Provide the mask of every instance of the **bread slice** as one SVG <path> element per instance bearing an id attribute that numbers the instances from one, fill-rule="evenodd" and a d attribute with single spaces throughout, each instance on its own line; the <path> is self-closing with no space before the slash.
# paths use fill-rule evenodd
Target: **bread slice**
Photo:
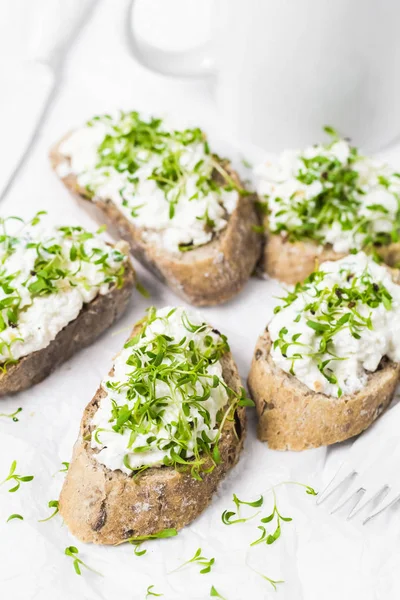
<path id="1" fill-rule="evenodd" d="M 7 365 L 6 369 L 0 372 L 0 396 L 22 391 L 41 381 L 60 365 L 81 349 L 89 345 L 115 321 L 126 309 L 135 281 L 135 274 L 129 259 L 126 264 L 122 287 L 113 286 L 108 293 L 103 295 L 99 294 L 88 304 L 84 304 L 77 318 L 65 326 L 48 346 L 19 359 L 17 363 Z"/>
<path id="2" fill-rule="evenodd" d="M 228 471 L 236 464 L 243 446 L 246 430 L 246 416 L 244 407 L 238 407 L 232 420 L 227 419 L 223 427 L 219 444 L 221 461 L 211 472 L 202 474 L 202 481 L 194 479 L 189 472 L 180 472 L 168 466 L 148 468 L 136 480 L 119 470 L 111 471 L 96 460 L 88 438 L 91 431 L 90 424 L 105 392 L 100 387 L 85 410 L 81 423 L 80 434 L 74 448 L 73 455 L 59 501 L 59 510 L 71 533 L 82 541 L 100 544 L 118 544 L 132 537 L 152 535 L 168 528 L 180 529 L 195 519 L 210 503 L 219 483 Z M 240 392 L 241 383 L 236 364 L 229 352 L 221 357 L 223 379 L 235 392 Z M 141 327 L 135 326 L 131 338 L 139 333 Z M 211 466 L 211 462 L 205 462 L 204 470 Z"/>
<path id="3" fill-rule="evenodd" d="M 102 222 L 106 221 L 117 232 L 119 237 L 127 241 L 130 245 L 133 256 L 165 283 L 179 296 L 189 303 L 196 306 L 216 305 L 226 302 L 241 290 L 249 278 L 259 258 L 261 250 L 261 236 L 254 231 L 253 227 L 259 224 L 253 196 L 239 196 L 236 208 L 230 217 L 226 228 L 215 235 L 211 242 L 187 252 L 173 253 L 146 241 L 142 237 L 143 229 L 139 228 L 129 221 L 112 201 L 106 201 L 96 198 L 89 198 L 85 189 L 80 187 L 75 176 L 71 174 L 61 178 L 66 187 L 79 198 L 84 200 L 84 206 L 92 205 L 97 208 L 97 217 Z M 67 161 L 66 157 L 60 153 L 59 148 L 65 137 L 50 151 L 50 160 L 54 169 Z M 238 175 L 230 171 L 231 176 L 239 183 Z"/>
<path id="4" fill-rule="evenodd" d="M 339 260 L 348 254 L 335 252 L 331 245 L 322 245 L 312 241 L 299 241 L 291 242 L 280 234 L 267 233 L 261 259 L 259 264 L 261 271 L 278 280 L 288 284 L 294 284 L 304 281 L 322 262 Z M 375 251 L 379 254 L 385 263 L 392 267 L 398 266 L 400 262 L 400 243 L 393 243 L 385 247 L 375 247 Z"/>
<path id="5" fill-rule="evenodd" d="M 328 445 L 345 440 L 362 432 L 387 408 L 393 397 L 400 374 L 400 364 L 394 363 L 384 358 L 376 372 L 370 374 L 367 385 L 361 390 L 353 394 L 337 398 L 314 392 L 296 378 L 277 367 L 270 355 L 272 342 L 267 329 L 260 337 L 256 346 L 248 380 L 249 391 L 255 403 L 258 416 L 258 436 L 261 441 L 267 441 L 270 448 L 278 450 L 301 450 Z"/>

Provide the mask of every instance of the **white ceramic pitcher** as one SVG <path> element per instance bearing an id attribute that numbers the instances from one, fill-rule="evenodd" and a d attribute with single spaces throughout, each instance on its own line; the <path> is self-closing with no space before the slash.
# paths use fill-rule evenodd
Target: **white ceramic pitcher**
<path id="1" fill-rule="evenodd" d="M 322 136 L 322 126 L 329 124 L 364 147 L 377 149 L 391 142 L 400 132 L 400 0 L 216 0 L 211 26 L 210 44 L 184 52 L 168 52 L 145 43 L 137 34 L 133 35 L 135 54 L 146 67 L 171 76 L 216 76 L 216 103 L 221 117 L 235 137 L 274 150 L 317 142 Z M 187 27 L 196 27 L 196 13 L 194 5 L 192 18 Z"/>

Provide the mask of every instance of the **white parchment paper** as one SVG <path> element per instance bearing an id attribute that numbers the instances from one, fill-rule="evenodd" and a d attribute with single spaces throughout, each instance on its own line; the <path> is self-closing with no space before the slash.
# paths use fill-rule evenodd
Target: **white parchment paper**
<path id="1" fill-rule="evenodd" d="M 273 452 L 256 439 L 254 411 L 249 410 L 249 427 L 245 449 L 237 467 L 222 484 L 209 509 L 175 538 L 145 544 L 148 553 L 137 558 L 131 545 L 107 548 L 82 544 L 73 538 L 58 516 L 44 524 L 37 521 L 49 515 L 48 501 L 57 498 L 63 482 L 62 462 L 70 460 L 83 409 L 94 394 L 115 353 L 120 349 L 132 326 L 150 303 L 160 306 L 180 302 L 173 293 L 138 266 L 139 276 L 152 295 L 149 301 L 134 293 L 127 314 L 92 346 L 80 352 L 44 382 L 23 393 L 0 401 L 0 412 L 9 412 L 23 406 L 18 423 L 0 417 L 0 481 L 6 477 L 12 461 L 16 460 L 19 475 L 34 475 L 34 481 L 22 484 L 18 493 L 8 493 L 9 484 L 0 485 L 0 600 L 100 600 L 144 600 L 149 585 L 166 600 L 204 600 L 209 597 L 212 584 L 226 600 L 259 600 L 276 597 L 291 600 L 395 600 L 400 597 L 399 554 L 400 521 L 396 511 L 386 513 L 366 528 L 358 521 L 346 522 L 344 512 L 330 515 L 331 505 L 316 507 L 315 498 L 296 485 L 280 485 L 275 489 L 281 513 L 294 519 L 282 525 L 282 536 L 274 545 L 249 546 L 259 536 L 258 519 L 228 527 L 220 521 L 223 510 L 233 510 L 232 493 L 247 501 L 266 496 L 260 517 L 269 513 L 273 503 L 270 487 L 285 481 L 299 481 L 321 490 L 329 481 L 345 455 L 349 444 L 295 454 Z M 47 157 L 48 149 L 61 135 L 93 114 L 121 107 L 144 109 L 188 117 L 207 128 L 213 138 L 218 130 L 218 120 L 213 111 L 211 84 L 202 81 L 182 82 L 148 73 L 132 60 L 122 35 L 128 2 L 124 0 L 108 0 L 101 2 L 90 24 L 82 33 L 69 58 L 62 85 L 37 144 L 11 193 L 0 207 L 1 214 L 19 214 L 27 218 L 38 210 L 47 210 L 55 223 L 79 223 L 94 229 L 97 225 L 80 209 L 51 172 Z M 256 339 L 269 319 L 278 284 L 252 278 L 244 292 L 225 306 L 202 310 L 205 318 L 227 335 L 242 377 L 246 379 Z M 174 569 L 193 556 L 199 546 L 204 556 L 216 558 L 211 573 L 202 575 L 195 563 L 171 574 Z M 80 558 L 103 575 L 84 570 L 80 577 L 75 574 L 71 559 L 63 553 L 68 545 L 77 545 Z M 284 580 L 276 592 L 254 569 L 276 580 Z M 254 159 L 260 155 L 253 148 L 236 153 L 237 161 L 241 154 Z M 24 521 L 5 522 L 11 513 L 22 513 Z M 399 151 L 390 158 L 400 166 Z M 0 41 L 0 51 L 6 51 L 6 40 Z"/>

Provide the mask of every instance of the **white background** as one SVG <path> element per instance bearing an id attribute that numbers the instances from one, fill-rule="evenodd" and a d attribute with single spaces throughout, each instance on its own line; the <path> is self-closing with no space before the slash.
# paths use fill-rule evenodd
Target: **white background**
<path id="1" fill-rule="evenodd" d="M 282 537 L 272 546 L 260 545 L 250 549 L 249 543 L 258 537 L 258 518 L 244 525 L 224 526 L 220 517 L 224 509 L 233 509 L 232 492 L 249 501 L 264 493 L 267 504 L 260 517 L 269 513 L 272 506 L 271 485 L 292 479 L 322 489 L 340 463 L 348 445 L 293 454 L 273 452 L 256 440 L 252 410 L 247 441 L 240 463 L 222 485 L 211 507 L 176 538 L 147 544 L 147 555 L 136 557 L 131 546 L 108 548 L 85 545 L 71 537 L 58 516 L 45 524 L 37 521 L 49 515 L 48 501 L 57 498 L 64 475 L 58 472 L 62 461 L 69 461 L 83 409 L 92 397 L 102 376 L 108 371 L 113 354 L 122 346 L 132 324 L 139 319 L 150 302 L 160 306 L 179 302 L 170 291 L 138 267 L 141 280 L 152 294 L 149 302 L 135 293 L 125 317 L 92 346 L 81 352 L 41 384 L 15 397 L 0 401 L 0 413 L 23 407 L 18 424 L 0 417 L 0 481 L 7 475 L 12 459 L 18 460 L 18 474 L 36 476 L 32 483 L 24 483 L 16 494 L 8 494 L 8 483 L 0 487 L 0 598 L 6 600 L 82 600 L 143 600 L 149 584 L 167 600 L 205 600 L 213 584 L 227 600 L 258 600 L 270 598 L 293 600 L 394 600 L 400 597 L 399 559 L 399 515 L 391 511 L 367 528 L 356 522 L 346 522 L 343 513 L 330 516 L 328 507 L 316 507 L 315 498 L 306 495 L 301 487 L 284 485 L 276 489 L 281 514 L 293 517 L 292 523 L 283 523 Z M 131 58 L 124 36 L 128 3 L 124 0 L 102 0 L 71 51 L 59 91 L 35 147 L 10 194 L 1 206 L 1 214 L 17 214 L 29 218 L 35 211 L 45 209 L 58 224 L 77 223 L 94 228 L 95 224 L 81 211 L 50 170 L 47 155 L 50 146 L 67 131 L 94 114 L 122 107 L 168 113 L 203 124 L 214 138 L 221 139 L 212 99 L 212 85 L 208 82 L 170 80 L 144 70 Z M 246 378 L 255 342 L 269 318 L 277 284 L 252 278 L 243 293 L 225 306 L 203 310 L 204 318 L 228 335 L 242 377 Z M 62 2 L 2 1 L 0 5 L 0 55 L 2 64 L 34 57 L 50 30 L 40 12 Z M 207 36 L 207 20 L 211 4 L 203 2 L 199 13 L 192 13 L 198 3 L 185 1 L 191 7 L 181 14 L 190 24 L 184 27 L 174 12 L 166 9 L 167 0 L 139 4 L 138 23 L 146 36 L 173 49 L 205 40 Z M 200 575 L 195 564 L 172 574 L 168 573 L 193 555 L 199 546 L 205 556 L 217 559 L 211 574 Z M 84 570 L 80 578 L 74 573 L 71 559 L 63 554 L 66 546 L 76 544 L 84 561 L 102 573 L 103 577 Z M 276 592 L 249 567 L 284 582 Z M 13 138 L 0 138 L 1 152 L 12 148 Z M 400 153 L 395 149 L 388 155 L 400 170 Z M 24 521 L 5 522 L 10 513 L 22 513 Z M 15 102 L 22 112 L 25 99 L 17 95 Z M 243 149 L 245 155 L 257 156 L 256 149 Z M 75 2 L 64 0 L 64 5 L 72 6 Z"/>

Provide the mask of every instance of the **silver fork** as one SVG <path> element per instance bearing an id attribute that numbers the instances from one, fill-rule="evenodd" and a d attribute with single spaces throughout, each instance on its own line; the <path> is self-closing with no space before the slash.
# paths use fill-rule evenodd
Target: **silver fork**
<path id="1" fill-rule="evenodd" d="M 353 443 L 345 460 L 333 478 L 322 492 L 318 496 L 316 502 L 319 505 L 331 498 L 331 515 L 348 506 L 347 521 L 363 513 L 363 526 L 367 523 L 390 508 L 400 506 L 400 403 L 390 409 Z"/>

